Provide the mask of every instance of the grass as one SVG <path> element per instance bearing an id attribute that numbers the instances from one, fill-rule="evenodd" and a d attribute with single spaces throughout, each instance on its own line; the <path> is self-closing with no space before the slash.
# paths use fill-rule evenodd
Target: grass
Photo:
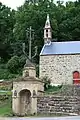
<path id="1" fill-rule="evenodd" d="M 60 91 L 62 87 L 62 85 L 58 86 L 51 86 L 51 84 L 48 88 L 48 89 L 45 90 L 46 95 L 47 94 L 56 93 Z"/>
<path id="2" fill-rule="evenodd" d="M 11 96 L 8 97 L 10 98 L 3 101 L 1 101 L 0 108 L 0 116 L 3 116 L 1 117 L 6 116 L 12 116 L 12 112 L 11 103 Z"/>
<path id="3" fill-rule="evenodd" d="M 3 90 L 5 91 L 0 91 L 0 95 L 11 95 L 13 93 L 11 91 L 7 91 Z"/>

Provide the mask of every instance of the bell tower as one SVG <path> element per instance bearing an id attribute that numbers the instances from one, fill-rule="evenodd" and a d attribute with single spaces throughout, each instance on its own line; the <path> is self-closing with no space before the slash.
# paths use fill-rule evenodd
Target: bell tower
<path id="1" fill-rule="evenodd" d="M 49 15 L 50 14 L 47 14 L 47 18 L 44 29 L 44 44 L 48 44 L 47 45 L 51 44 L 52 35 L 50 22 Z"/>

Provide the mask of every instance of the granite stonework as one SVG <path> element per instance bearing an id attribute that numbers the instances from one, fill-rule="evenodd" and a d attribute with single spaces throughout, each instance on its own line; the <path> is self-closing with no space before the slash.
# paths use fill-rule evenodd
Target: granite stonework
<path id="1" fill-rule="evenodd" d="M 23 76 L 19 78 L 17 78 L 13 81 L 13 85 L 12 98 L 12 109 L 14 114 L 16 115 L 23 116 L 31 114 L 33 114 L 37 113 L 37 97 L 36 97 L 37 95 L 42 96 L 44 91 L 44 83 L 38 78 L 36 76 L 35 66 L 32 64 L 30 60 L 27 60 L 23 71 Z"/>
<path id="2" fill-rule="evenodd" d="M 57 92 L 55 94 L 57 94 L 58 96 L 80 96 L 80 85 L 65 85 Z M 53 94 L 54 94 L 54 93 Z"/>
<path id="3" fill-rule="evenodd" d="M 37 113 L 37 98 L 35 96 L 37 95 L 42 96 L 44 89 L 43 84 L 39 79 L 30 77 L 26 77 L 24 78 L 18 78 L 18 80 L 13 82 L 13 87 L 12 102 L 12 106 L 13 112 L 17 115 L 25 116 L 23 115 L 25 115 Z M 16 94 L 15 92 L 16 90 Z"/>
<path id="4" fill-rule="evenodd" d="M 56 92 L 58 93 L 51 95 L 53 94 L 47 95 L 43 95 L 45 96 L 39 97 L 37 99 L 37 113 L 40 114 L 56 114 L 71 115 L 80 115 L 80 85 L 65 85 L 67 86 L 63 86 L 60 91 Z"/>
<path id="5" fill-rule="evenodd" d="M 41 55 L 40 57 L 40 61 L 39 76 L 40 78 L 47 77 L 51 79 L 51 83 L 54 85 L 59 84 L 65 84 L 63 85 L 67 84 L 71 84 L 69 85 L 73 84 L 73 72 L 75 71 L 79 71 L 80 73 L 80 54 L 76 54 L 72 55 L 74 54 L 70 55 L 69 54 L 67 55 Z"/>
<path id="6" fill-rule="evenodd" d="M 39 97 L 37 99 L 37 113 L 40 114 L 57 114 L 72 115 L 79 115 L 80 113 L 80 97 L 78 96 L 79 97 L 75 96 L 55 96 L 51 95 L 53 96 L 49 96 Z"/>

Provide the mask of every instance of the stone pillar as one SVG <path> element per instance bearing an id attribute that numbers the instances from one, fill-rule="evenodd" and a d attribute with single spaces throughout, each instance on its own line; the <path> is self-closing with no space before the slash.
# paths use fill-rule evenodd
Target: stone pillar
<path id="1" fill-rule="evenodd" d="M 20 113 L 20 98 L 18 97 L 12 97 L 12 107 L 13 113 L 15 113 L 17 115 L 21 114 Z"/>
<path id="2" fill-rule="evenodd" d="M 31 114 L 36 114 L 37 112 L 37 97 L 32 97 L 31 101 L 32 99 L 31 104 Z"/>

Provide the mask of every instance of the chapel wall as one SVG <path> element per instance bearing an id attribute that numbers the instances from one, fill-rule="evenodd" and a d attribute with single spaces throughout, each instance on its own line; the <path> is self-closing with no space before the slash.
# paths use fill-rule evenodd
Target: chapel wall
<path id="1" fill-rule="evenodd" d="M 40 78 L 47 77 L 51 79 L 51 83 L 54 84 L 73 84 L 73 72 L 75 71 L 79 71 L 80 73 L 80 55 L 78 54 L 74 55 L 52 55 L 40 56 L 40 64 L 39 73 L 40 71 L 39 76 Z"/>

